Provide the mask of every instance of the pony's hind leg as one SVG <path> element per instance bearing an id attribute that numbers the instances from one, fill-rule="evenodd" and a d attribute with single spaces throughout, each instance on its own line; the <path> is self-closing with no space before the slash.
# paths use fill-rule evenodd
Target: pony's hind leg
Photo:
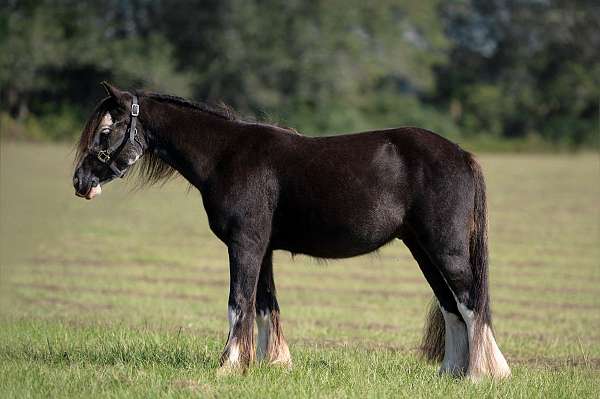
<path id="1" fill-rule="evenodd" d="M 478 270 L 472 266 L 469 248 L 456 241 L 447 246 L 443 245 L 438 241 L 434 250 L 428 251 L 433 261 L 438 267 L 454 297 L 457 307 L 462 319 L 466 325 L 469 352 L 467 376 L 475 381 L 487 376 L 495 378 L 504 378 L 510 376 L 510 370 L 504 357 L 497 346 L 492 330 L 487 281 L 487 270 Z M 451 324 L 458 325 L 455 319 L 456 315 L 444 314 L 448 325 Z"/>
<path id="2" fill-rule="evenodd" d="M 258 282 L 256 300 L 256 319 L 258 331 L 257 358 L 272 364 L 282 365 L 290 368 L 292 364 L 289 349 L 284 337 L 280 321 L 280 314 L 277 299 L 272 267 L 272 251 L 268 250 L 262 263 Z"/>
<path id="3" fill-rule="evenodd" d="M 458 309 L 452 293 L 441 274 L 415 239 L 405 238 L 404 242 L 413 255 L 434 293 L 437 300 L 432 303 L 425 329 L 421 349 L 425 357 L 431 361 L 441 361 L 440 374 L 448 374 L 454 376 L 462 376 L 467 373 L 469 352 L 466 327 Z"/>
<path id="4" fill-rule="evenodd" d="M 405 223 L 422 252 L 416 256 L 430 260 L 431 265 L 428 269 L 437 269 L 438 279 L 432 271 L 427 279 L 440 299 L 448 337 L 452 334 L 462 336 L 455 339 L 454 346 L 464 346 L 464 327 L 458 322 L 465 322 L 469 352 L 467 375 L 474 380 L 486 376 L 502 378 L 510 376 L 510 370 L 504 357 L 498 348 L 492 330 L 488 279 L 487 217 L 485 183 L 480 166 L 472 156 L 465 152 L 459 152 L 457 157 L 443 169 L 435 169 L 423 188 L 422 201 L 416 202 Z M 446 286 L 446 289 L 435 289 L 436 285 Z M 454 301 L 448 299 L 448 290 Z M 438 295 L 440 291 L 444 293 L 443 298 Z M 453 353 L 445 352 L 449 358 Z"/>

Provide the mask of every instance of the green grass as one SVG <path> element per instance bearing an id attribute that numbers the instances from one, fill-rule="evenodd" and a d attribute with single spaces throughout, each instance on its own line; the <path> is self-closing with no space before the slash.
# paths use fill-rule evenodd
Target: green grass
<path id="1" fill-rule="evenodd" d="M 508 381 L 475 383 L 437 376 L 436 367 L 419 360 L 417 350 L 430 290 L 407 250 L 398 242 L 382 248 L 378 254 L 325 263 L 281 252 L 274 256 L 284 330 L 290 344 L 295 367 L 289 371 L 257 365 L 244 376 L 216 377 L 217 362 L 227 334 L 226 312 L 228 283 L 226 248 L 210 233 L 198 193 L 188 190 L 183 180 L 140 191 L 131 191 L 131 186 L 118 181 L 106 186 L 103 195 L 92 202 L 75 198 L 71 186 L 71 153 L 62 145 L 2 143 L 0 177 L 0 397 L 86 397 L 90 396 L 311 397 L 600 397 L 600 172 L 598 155 L 488 155 L 480 157 L 487 177 L 490 208 L 491 288 L 498 342 L 514 371 Z"/>

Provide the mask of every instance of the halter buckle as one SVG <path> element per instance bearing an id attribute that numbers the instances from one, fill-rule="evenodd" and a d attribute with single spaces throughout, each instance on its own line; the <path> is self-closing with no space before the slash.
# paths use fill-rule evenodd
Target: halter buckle
<path id="1" fill-rule="evenodd" d="M 110 160 L 110 155 L 107 150 L 102 150 L 98 152 L 97 157 L 101 162 L 106 163 Z"/>
<path id="2" fill-rule="evenodd" d="M 136 117 L 139 115 L 139 104 L 135 103 L 133 103 L 131 107 L 131 116 Z"/>

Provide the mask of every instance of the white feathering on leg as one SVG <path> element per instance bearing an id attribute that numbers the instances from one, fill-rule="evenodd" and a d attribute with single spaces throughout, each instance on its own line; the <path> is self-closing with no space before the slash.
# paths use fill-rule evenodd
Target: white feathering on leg
<path id="1" fill-rule="evenodd" d="M 484 377 L 488 376 L 494 378 L 505 378 L 511 375 L 510 369 L 504 357 L 498 347 L 490 327 L 486 324 L 478 325 L 475 317 L 475 313 L 462 304 L 458 302 L 458 308 L 467 326 L 467 331 L 470 350 L 468 376 L 474 380 L 479 380 Z M 475 335 L 480 333 L 480 337 Z"/>

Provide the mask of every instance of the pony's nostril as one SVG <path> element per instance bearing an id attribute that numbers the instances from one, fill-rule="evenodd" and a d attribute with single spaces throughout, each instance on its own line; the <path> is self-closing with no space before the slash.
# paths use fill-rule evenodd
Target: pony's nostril
<path id="1" fill-rule="evenodd" d="M 73 184 L 76 188 L 77 187 L 79 182 L 79 178 L 78 177 L 74 177 L 73 180 Z"/>

